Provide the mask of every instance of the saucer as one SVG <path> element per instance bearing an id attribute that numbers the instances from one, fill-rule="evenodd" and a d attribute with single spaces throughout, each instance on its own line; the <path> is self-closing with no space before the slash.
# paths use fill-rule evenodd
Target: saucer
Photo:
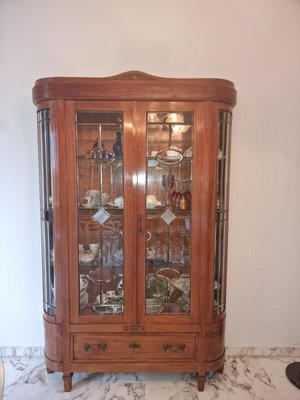
<path id="1" fill-rule="evenodd" d="M 154 209 L 154 208 L 162 206 L 162 203 L 161 202 L 158 202 L 154 203 L 147 203 L 147 209 Z"/>
<path id="2" fill-rule="evenodd" d="M 172 156 L 165 156 L 164 159 L 169 160 L 175 160 L 180 159 L 180 156 L 179 155 L 176 155 Z"/>
<path id="3" fill-rule="evenodd" d="M 96 254 L 91 252 L 83 252 L 85 253 L 80 253 L 79 256 L 79 261 L 83 263 L 87 263 L 87 264 L 91 262 L 96 258 Z"/>
<path id="4" fill-rule="evenodd" d="M 98 314 L 119 314 L 123 312 L 123 305 L 101 305 L 97 303 L 92 306 L 93 311 Z"/>

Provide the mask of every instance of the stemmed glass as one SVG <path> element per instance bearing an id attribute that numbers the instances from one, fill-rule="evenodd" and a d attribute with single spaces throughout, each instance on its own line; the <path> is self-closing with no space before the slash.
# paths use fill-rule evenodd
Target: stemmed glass
<path id="1" fill-rule="evenodd" d="M 162 185 L 165 190 L 165 205 L 168 206 L 169 204 L 170 191 L 171 191 L 174 186 L 175 180 L 174 175 L 169 173 L 168 175 L 164 174 L 162 177 Z"/>

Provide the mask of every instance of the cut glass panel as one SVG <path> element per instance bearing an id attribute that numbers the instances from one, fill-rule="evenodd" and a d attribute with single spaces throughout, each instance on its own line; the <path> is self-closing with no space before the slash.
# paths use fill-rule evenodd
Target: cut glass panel
<path id="1" fill-rule="evenodd" d="M 168 225 L 177 218 L 176 216 L 168 206 L 167 208 L 164 212 L 164 213 L 160 215 L 160 218 Z"/>
<path id="2" fill-rule="evenodd" d="M 190 241 L 192 192 L 191 194 L 192 171 L 193 112 L 170 112 L 152 111 L 147 113 L 147 122 L 146 199 L 146 257 L 146 314 L 189 313 L 190 295 L 190 268 L 191 252 Z"/>
<path id="3" fill-rule="evenodd" d="M 109 219 L 110 215 L 104 208 L 101 208 L 91 217 L 95 220 L 101 225 L 102 225 Z"/>
<path id="4" fill-rule="evenodd" d="M 215 229 L 214 271 L 214 301 L 213 310 L 214 314 L 219 314 L 225 311 L 225 290 L 226 264 L 227 260 L 226 247 L 228 228 L 228 198 L 229 176 L 229 154 L 230 146 L 231 124 L 231 113 L 226 111 L 220 111 L 219 116 L 219 133 L 218 137 L 217 166 L 217 175 L 216 180 L 217 184 L 216 191 L 216 206 Z"/>
<path id="5" fill-rule="evenodd" d="M 78 283 L 80 289 L 79 314 L 104 315 L 124 314 L 123 298 L 124 248 L 123 244 L 124 228 L 124 189 L 123 185 L 124 177 L 123 148 L 123 116 L 121 111 L 78 111 L 76 117 L 77 147 L 77 178 L 78 226 Z"/>
<path id="6" fill-rule="evenodd" d="M 43 276 L 43 295 L 44 311 L 51 315 L 55 315 L 56 311 L 55 288 L 55 255 L 54 248 L 53 225 L 53 200 L 52 191 L 51 154 L 50 118 L 50 109 L 42 109 L 37 112 L 38 132 L 39 156 L 40 188 L 41 222 L 42 254 Z"/>

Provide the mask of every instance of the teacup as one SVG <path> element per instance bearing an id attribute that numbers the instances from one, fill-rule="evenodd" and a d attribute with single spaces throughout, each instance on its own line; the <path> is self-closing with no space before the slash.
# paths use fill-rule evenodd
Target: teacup
<path id="1" fill-rule="evenodd" d="M 120 196 L 116 197 L 114 201 L 115 205 L 119 207 L 119 208 L 123 208 L 124 206 L 124 198 L 123 196 Z"/>
<path id="2" fill-rule="evenodd" d="M 192 152 L 192 147 L 190 147 L 184 152 L 184 156 L 188 157 L 192 157 L 193 150 Z"/>
<path id="3" fill-rule="evenodd" d="M 109 194 L 104 192 L 105 193 L 102 193 L 101 197 L 102 205 L 105 205 L 108 201 L 110 197 L 110 196 Z M 100 201 L 98 205 L 100 206 Z"/>
<path id="4" fill-rule="evenodd" d="M 115 290 L 110 290 L 106 292 L 107 297 L 111 297 L 109 298 L 114 297 L 116 296 L 116 294 Z"/>
<path id="5" fill-rule="evenodd" d="M 84 206 L 87 207 L 95 207 L 98 203 L 98 197 L 100 193 L 99 191 L 95 190 L 88 190 L 85 194 L 84 199 L 85 201 Z"/>
<path id="6" fill-rule="evenodd" d="M 157 200 L 155 195 L 147 195 L 146 201 L 147 207 L 148 208 L 153 208 L 153 207 L 161 205 L 161 204 L 162 203 Z"/>
<path id="7" fill-rule="evenodd" d="M 90 249 L 92 253 L 97 253 L 97 252 L 99 249 L 99 244 L 97 243 L 93 243 L 89 244 L 89 249 Z"/>
<path id="8" fill-rule="evenodd" d="M 151 247 L 147 247 L 146 252 L 146 257 L 149 259 L 153 259 L 155 254 L 155 250 Z"/>

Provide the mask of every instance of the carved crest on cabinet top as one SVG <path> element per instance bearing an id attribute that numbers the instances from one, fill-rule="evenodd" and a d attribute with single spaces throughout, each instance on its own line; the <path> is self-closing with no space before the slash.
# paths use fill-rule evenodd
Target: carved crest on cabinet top
<path id="1" fill-rule="evenodd" d="M 138 71 L 129 71 L 115 76 L 113 77 L 112 78 L 120 80 L 153 80 L 158 78 L 155 76 Z"/>

